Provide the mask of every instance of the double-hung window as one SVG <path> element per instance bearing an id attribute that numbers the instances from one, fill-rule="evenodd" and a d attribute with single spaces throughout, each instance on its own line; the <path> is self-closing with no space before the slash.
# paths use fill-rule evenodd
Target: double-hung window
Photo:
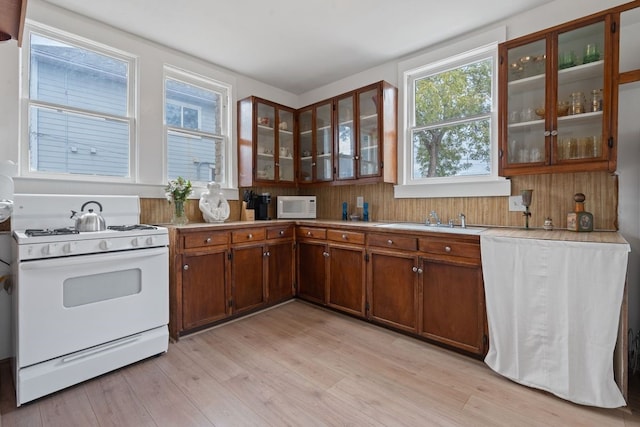
<path id="1" fill-rule="evenodd" d="M 29 139 L 27 161 L 23 168 L 33 175 L 96 176 L 129 180 L 133 173 L 133 159 L 134 111 L 133 104 L 135 59 L 126 54 L 86 41 L 44 31 L 40 32 L 32 31 L 27 48 L 28 61 L 28 131 Z"/>
<path id="2" fill-rule="evenodd" d="M 165 71 L 164 90 L 164 102 L 167 155 L 167 179 L 174 179 L 179 176 L 197 183 L 217 182 L 225 186 L 227 177 L 227 147 L 229 127 L 229 87 L 221 83 L 167 67 Z"/>
<path id="3" fill-rule="evenodd" d="M 484 44 L 478 48 L 463 48 L 456 46 L 451 49 L 443 49 L 431 55 L 427 54 L 400 65 L 404 88 L 403 158 L 401 185 L 396 188 L 396 197 L 442 197 L 498 195 L 509 191 L 508 183 L 497 176 L 498 145 L 497 128 L 497 42 Z M 479 183 L 499 183 L 498 187 L 486 191 L 480 188 Z"/>

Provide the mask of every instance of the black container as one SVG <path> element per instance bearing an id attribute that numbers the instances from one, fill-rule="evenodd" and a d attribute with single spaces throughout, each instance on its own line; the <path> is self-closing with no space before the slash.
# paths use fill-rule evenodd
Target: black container
<path id="1" fill-rule="evenodd" d="M 264 193 L 259 195 L 254 195 L 253 203 L 254 209 L 254 214 L 255 220 L 270 220 L 269 213 L 269 205 L 271 201 L 270 193 Z"/>

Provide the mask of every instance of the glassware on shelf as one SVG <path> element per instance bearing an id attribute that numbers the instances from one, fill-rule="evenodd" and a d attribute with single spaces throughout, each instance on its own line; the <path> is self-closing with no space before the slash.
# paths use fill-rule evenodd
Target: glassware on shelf
<path id="1" fill-rule="evenodd" d="M 585 64 L 597 61 L 600 59 L 600 54 L 597 43 L 589 43 L 585 45 L 583 57 L 583 64 Z"/>
<path id="2" fill-rule="evenodd" d="M 585 112 L 585 106 L 584 97 L 582 92 L 573 92 L 570 97 L 571 101 L 569 111 L 569 115 L 581 114 Z"/>
<path id="3" fill-rule="evenodd" d="M 558 67 L 560 70 L 572 67 L 576 65 L 577 58 L 575 52 L 572 50 L 566 50 L 568 51 L 560 52 L 558 63 Z"/>
<path id="4" fill-rule="evenodd" d="M 591 104 L 590 111 L 593 112 L 602 111 L 602 89 L 595 89 L 591 91 Z"/>

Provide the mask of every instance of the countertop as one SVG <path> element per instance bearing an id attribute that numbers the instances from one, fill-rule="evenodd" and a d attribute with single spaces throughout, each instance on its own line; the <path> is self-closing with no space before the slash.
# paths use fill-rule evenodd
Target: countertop
<path id="1" fill-rule="evenodd" d="M 444 234 L 457 237 L 486 235 L 517 238 L 601 243 L 629 244 L 618 231 L 575 232 L 564 229 L 555 229 L 551 231 L 540 229 L 526 229 L 515 227 L 497 227 L 477 225 L 472 226 L 487 228 L 487 230 L 477 234 L 468 235 L 462 234 L 448 234 L 445 230 L 433 231 L 428 230 L 422 231 L 383 228 L 378 226 L 390 222 L 372 222 L 317 219 L 292 219 L 290 220 L 281 220 L 231 221 L 220 223 L 192 223 L 182 226 L 176 226 L 169 224 L 158 224 L 164 226 L 196 231 L 202 228 L 229 228 L 233 229 L 257 226 L 276 226 L 291 223 L 302 226 L 325 226 L 343 229 L 351 229 L 399 234 L 408 234 L 425 235 Z"/>

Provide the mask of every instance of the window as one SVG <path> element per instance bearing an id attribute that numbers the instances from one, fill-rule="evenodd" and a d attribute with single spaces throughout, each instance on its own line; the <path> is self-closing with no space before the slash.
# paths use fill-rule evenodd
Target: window
<path id="1" fill-rule="evenodd" d="M 29 142 L 28 171 L 37 174 L 56 174 L 128 178 L 132 176 L 131 160 L 133 127 L 132 104 L 133 83 L 130 71 L 135 68 L 133 58 L 106 48 L 55 34 L 31 32 L 28 47 L 29 68 L 28 81 L 28 122 Z"/>
<path id="2" fill-rule="evenodd" d="M 167 68 L 165 74 L 165 117 L 167 152 L 167 178 L 172 179 L 181 176 L 194 182 L 206 183 L 212 181 L 225 185 L 226 169 L 226 159 L 229 117 L 228 104 L 229 88 L 219 83 L 179 71 Z"/>
<path id="3" fill-rule="evenodd" d="M 402 104 L 403 140 L 401 144 L 401 185 L 395 187 L 395 197 L 447 197 L 505 195 L 510 191 L 508 180 L 498 177 L 497 104 L 497 44 L 504 39 L 504 29 L 497 29 L 412 58 L 399 64 L 399 71 L 403 77 Z"/>

